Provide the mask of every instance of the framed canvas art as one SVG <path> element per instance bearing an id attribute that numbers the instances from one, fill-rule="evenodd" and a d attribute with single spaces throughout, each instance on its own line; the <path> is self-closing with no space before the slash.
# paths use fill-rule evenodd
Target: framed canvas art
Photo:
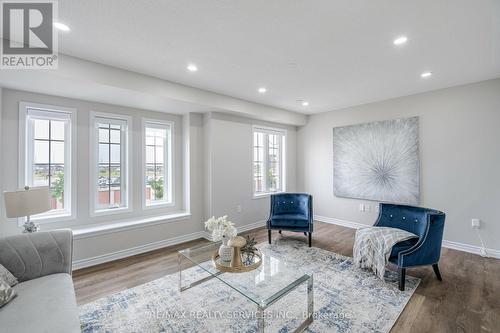
<path id="1" fill-rule="evenodd" d="M 418 117 L 381 121 L 333 128 L 333 154 L 334 196 L 396 203 L 418 205 L 420 192 L 419 152 L 418 137 L 419 128 L 418 123 Z"/>

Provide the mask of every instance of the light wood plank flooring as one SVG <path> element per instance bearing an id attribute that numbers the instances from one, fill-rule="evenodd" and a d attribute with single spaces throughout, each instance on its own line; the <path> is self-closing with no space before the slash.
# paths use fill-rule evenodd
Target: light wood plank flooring
<path id="1" fill-rule="evenodd" d="M 440 264 L 443 282 L 439 282 L 435 277 L 431 267 L 424 267 L 407 270 L 408 274 L 423 279 L 418 288 L 396 323 L 391 332 L 500 332 L 500 260 L 485 258 L 471 254 L 443 248 Z M 200 239 L 190 242 L 75 271 L 73 275 L 78 304 L 84 304 L 105 296 L 148 282 L 166 275 L 177 272 L 177 250 L 208 241 Z M 338 226 L 315 222 L 315 231 L 313 235 L 313 246 L 321 248 L 351 257 L 355 230 Z M 250 232 L 261 242 L 267 241 L 267 232 L 263 227 Z M 284 232 L 284 237 L 296 238 L 306 240 L 303 235 Z M 273 237 L 279 237 L 277 232 L 273 232 Z"/>

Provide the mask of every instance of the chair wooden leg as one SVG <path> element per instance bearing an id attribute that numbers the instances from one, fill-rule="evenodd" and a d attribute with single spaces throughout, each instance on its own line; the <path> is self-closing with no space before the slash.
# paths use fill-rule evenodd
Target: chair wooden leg
<path id="1" fill-rule="evenodd" d="M 437 264 L 433 264 L 432 266 L 436 276 L 439 281 L 442 281 L 442 277 L 439 270 L 438 264 L 436 263 Z"/>
<path id="2" fill-rule="evenodd" d="M 399 277 L 399 289 L 402 291 L 406 290 L 405 289 L 405 277 L 406 269 L 404 268 L 399 267 L 398 269 Z"/>
<path id="3" fill-rule="evenodd" d="M 268 229 L 268 241 L 270 245 L 271 243 L 271 229 Z"/>
<path id="4" fill-rule="evenodd" d="M 308 237 L 309 247 L 313 246 L 312 245 L 312 233 L 310 232 L 308 233 Z"/>

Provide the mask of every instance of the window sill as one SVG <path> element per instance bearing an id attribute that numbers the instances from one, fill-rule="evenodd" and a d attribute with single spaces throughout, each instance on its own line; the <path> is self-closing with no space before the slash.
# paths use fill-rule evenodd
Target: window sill
<path id="1" fill-rule="evenodd" d="M 286 193 L 284 192 L 286 191 L 281 191 L 277 192 L 271 192 L 259 194 L 254 194 L 252 198 L 253 200 L 258 199 L 267 198 L 274 194 Z"/>
<path id="2" fill-rule="evenodd" d="M 119 207 L 119 208 L 99 209 L 100 210 L 91 211 L 90 216 L 93 217 L 103 216 L 119 214 L 123 214 L 132 212 L 132 209 L 129 207 Z"/>
<path id="3" fill-rule="evenodd" d="M 180 213 L 170 214 L 139 219 L 126 221 L 114 222 L 103 224 L 98 224 L 90 225 L 80 228 L 73 229 L 73 235 L 75 240 L 80 239 L 88 238 L 101 235 L 119 232 L 143 227 L 184 220 L 189 219 L 192 215 L 188 212 L 182 212 Z"/>
<path id="4" fill-rule="evenodd" d="M 170 208 L 175 206 L 175 203 L 173 202 L 155 202 L 157 203 L 153 203 L 147 204 L 148 203 L 143 203 L 143 210 L 152 210 L 164 208 Z"/>
<path id="5" fill-rule="evenodd" d="M 33 222 L 39 225 L 54 223 L 71 221 L 76 219 L 76 216 L 71 214 L 72 213 L 59 212 L 61 213 L 53 214 L 47 214 L 43 216 L 35 217 L 37 216 L 33 216 L 29 219 Z M 26 221 L 26 217 L 20 217 L 22 218 L 18 218 L 18 227 L 22 227 Z"/>

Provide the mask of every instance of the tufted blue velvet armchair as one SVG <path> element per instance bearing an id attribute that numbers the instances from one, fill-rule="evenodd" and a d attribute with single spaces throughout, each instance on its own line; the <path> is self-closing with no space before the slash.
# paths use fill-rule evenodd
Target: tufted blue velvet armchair
<path id="1" fill-rule="evenodd" d="M 392 204 L 380 203 L 379 216 L 374 226 L 398 228 L 416 234 L 418 238 L 403 241 L 398 243 L 393 246 L 390 256 L 389 261 L 398 266 L 399 278 L 399 289 L 403 291 L 405 287 L 405 278 L 406 268 L 414 266 L 432 265 L 438 280 L 442 280 L 439 270 L 438 265 L 441 249 L 445 218 L 445 214 L 439 211 L 426 208 Z"/>
<path id="2" fill-rule="evenodd" d="M 308 194 L 298 193 L 282 193 L 271 195 L 271 200 L 270 215 L 267 224 L 269 243 L 271 243 L 271 230 L 279 230 L 280 235 L 282 230 L 287 230 L 297 232 L 304 232 L 305 235 L 308 235 L 309 247 L 312 245 L 313 220 L 312 205 L 312 196 Z"/>

